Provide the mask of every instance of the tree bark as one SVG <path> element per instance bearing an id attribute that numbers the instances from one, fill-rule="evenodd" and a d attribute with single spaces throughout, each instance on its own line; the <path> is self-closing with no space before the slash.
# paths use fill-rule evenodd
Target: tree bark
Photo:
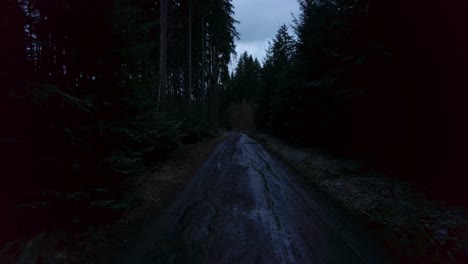
<path id="1" fill-rule="evenodd" d="M 212 64 L 213 70 L 212 74 L 213 82 L 212 80 L 213 104 L 213 123 L 214 127 L 218 128 L 219 124 L 218 113 L 218 91 L 219 87 L 218 83 L 219 77 L 219 71 L 218 56 L 218 52 L 215 46 L 213 46 L 213 54 L 212 52 L 213 59 Z"/>
<path id="2" fill-rule="evenodd" d="M 159 81 L 159 85 L 157 103 L 157 110 L 159 111 L 163 109 L 167 87 L 167 20 L 168 4 L 168 0 L 161 0 L 160 3 L 160 62 Z"/>
<path id="3" fill-rule="evenodd" d="M 192 88 L 192 0 L 188 0 L 189 4 L 188 13 L 188 32 L 187 53 L 187 62 L 186 83 L 186 95 L 187 103 L 190 109 L 191 102 Z"/>
<path id="4" fill-rule="evenodd" d="M 206 95 L 206 91 L 205 86 L 206 88 L 205 70 L 206 66 L 205 57 L 206 53 L 205 52 L 206 46 L 205 37 L 206 39 L 205 32 L 205 15 L 203 10 L 202 13 L 202 23 L 201 27 L 202 33 L 201 42 L 202 40 L 201 47 L 202 45 L 201 52 L 201 89 L 200 93 L 202 105 L 202 112 L 204 119 L 207 115 L 207 108 Z"/>

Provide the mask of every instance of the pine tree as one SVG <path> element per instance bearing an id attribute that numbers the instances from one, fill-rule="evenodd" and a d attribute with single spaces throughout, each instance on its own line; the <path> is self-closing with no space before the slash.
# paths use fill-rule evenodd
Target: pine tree
<path id="1" fill-rule="evenodd" d="M 295 53 L 295 42 L 292 36 L 288 33 L 288 29 L 286 25 L 282 25 L 279 29 L 275 37 L 268 48 L 261 77 L 259 96 L 257 98 L 258 109 L 257 110 L 257 122 L 265 128 L 270 129 L 277 133 L 285 129 L 286 122 L 288 114 L 287 96 L 289 96 L 290 71 Z"/>
<path id="2" fill-rule="evenodd" d="M 234 102 L 239 103 L 245 100 L 249 102 L 253 102 L 257 94 L 260 74 L 261 70 L 261 66 L 257 59 L 253 59 L 252 55 L 250 55 L 245 51 L 239 58 L 239 60 L 234 72 L 231 82 L 232 82 L 230 90 L 231 96 L 231 100 Z"/>
<path id="3" fill-rule="evenodd" d="M 0 184 L 2 190 L 12 189 L 12 204 L 25 193 L 40 193 L 44 190 L 56 190 L 58 197 L 69 197 L 61 193 L 80 191 L 86 194 L 97 188 L 107 188 L 116 200 L 126 176 L 121 172 L 143 167 L 166 157 L 183 143 L 190 143 L 212 133 L 212 128 L 218 126 L 220 102 L 229 79 L 227 66 L 234 49 L 234 41 L 237 36 L 231 1 L 197 0 L 152 1 L 116 0 L 92 1 L 88 0 L 38 1 L 6 0 L 0 3 L 0 55 L 1 105 L 9 110 L 2 111 L 1 119 L 8 128 L 0 130 L 0 149 L 7 151 L 11 161 Z M 203 116 L 201 107 L 209 103 L 210 117 Z M 59 201 L 60 206 L 68 206 L 67 201 Z M 73 221 L 68 217 L 61 217 L 62 221 Z M 86 209 L 80 207 L 74 214 Z M 27 186 L 20 182 L 28 182 Z"/>

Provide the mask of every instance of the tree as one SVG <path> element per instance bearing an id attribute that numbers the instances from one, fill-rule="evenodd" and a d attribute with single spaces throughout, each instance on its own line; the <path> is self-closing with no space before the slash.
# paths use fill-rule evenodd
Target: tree
<path id="1" fill-rule="evenodd" d="M 162 104 L 164 104 L 166 89 L 167 91 L 167 20 L 168 4 L 168 0 L 161 0 L 160 3 L 160 66 L 159 81 L 159 85 L 157 103 L 158 104 L 157 109 L 160 110 Z"/>
<path id="2" fill-rule="evenodd" d="M 290 71 L 295 53 L 295 42 L 292 36 L 288 33 L 288 29 L 286 25 L 282 25 L 279 29 L 274 39 L 268 48 L 261 77 L 259 96 L 257 96 L 257 121 L 263 128 L 272 129 L 277 133 L 285 129 L 287 119 L 287 104 L 285 100 L 289 95 Z"/>
<path id="3" fill-rule="evenodd" d="M 257 95 L 258 89 L 259 79 L 261 70 L 261 66 L 257 59 L 252 59 L 254 58 L 245 51 L 239 58 L 239 60 L 234 72 L 231 82 L 230 93 L 231 100 L 234 102 L 239 103 L 245 100 L 252 103 Z"/>
<path id="4" fill-rule="evenodd" d="M 187 82 L 186 91 L 187 101 L 190 107 L 191 102 L 192 92 L 192 0 L 188 0 L 189 4 L 188 19 L 188 29 L 187 58 Z"/>
<path id="5" fill-rule="evenodd" d="M 207 62 L 206 69 L 203 69 L 207 86 L 206 91 L 208 114 L 208 118 L 213 126 L 219 127 L 219 90 L 223 85 L 221 84 L 222 76 L 228 75 L 228 64 L 231 58 L 231 54 L 235 54 L 234 40 L 239 36 L 234 26 L 236 22 L 233 17 L 234 12 L 231 0 L 216 1 L 212 0 L 207 2 L 205 13 L 211 14 L 204 19 L 204 40 L 205 50 L 201 56 L 205 56 Z"/>
<path id="6" fill-rule="evenodd" d="M 460 160 L 467 160 L 460 144 L 447 140 L 457 134 L 458 142 L 466 142 L 458 136 L 465 130 L 460 120 L 464 109 L 461 105 L 462 89 L 466 82 L 465 66 L 461 61 L 466 59 L 466 39 L 461 39 L 461 26 L 466 20 L 466 6 L 459 1 L 449 3 L 439 0 L 427 2 L 415 0 L 398 3 L 389 1 L 309 0 L 299 0 L 300 12 L 294 26 L 297 41 L 290 62 L 276 65 L 288 65 L 284 79 L 275 65 L 274 53 L 280 54 L 271 46 L 264 64 L 261 95 L 258 100 L 257 120 L 268 130 L 293 139 L 303 144 L 325 147 L 338 152 L 366 159 L 380 166 L 390 167 L 410 178 L 449 197 L 463 195 L 462 191 L 450 191 L 458 188 L 437 175 L 452 175 L 452 179 L 466 169 Z M 437 162 L 437 168 L 426 166 Z"/>
<path id="7" fill-rule="evenodd" d="M 231 1 L 197 0 L 150 1 L 118 0 L 93 1 L 89 0 L 7 0 L 0 3 L 0 55 L 1 105 L 9 110 L 0 114 L 7 128 L 0 131 L 0 148 L 8 159 L 0 183 L 1 192 L 10 194 L 8 209 L 2 210 L 10 215 L 19 213 L 13 209 L 20 202 L 31 202 L 25 193 L 35 193 L 37 198 L 47 200 L 42 194 L 44 190 L 53 190 L 56 208 L 51 214 L 61 224 L 71 224 L 76 213 L 86 215 L 87 207 L 74 208 L 68 194 L 77 192 L 91 198 L 94 189 L 107 189 L 111 200 L 117 200 L 127 175 L 137 176 L 133 168 L 141 168 L 165 158 L 182 144 L 194 142 L 210 134 L 219 121 L 219 101 L 227 81 L 227 65 L 234 50 L 234 40 L 237 35 Z M 201 107 L 209 103 L 210 117 L 203 116 Z M 18 229 L 12 228 L 6 237 L 13 233 L 20 234 Z M 24 209 L 24 216 L 28 217 L 31 211 Z M 98 219 L 84 219 L 84 221 L 102 221 Z M 13 226 L 22 227 L 14 223 L 9 223 Z"/>

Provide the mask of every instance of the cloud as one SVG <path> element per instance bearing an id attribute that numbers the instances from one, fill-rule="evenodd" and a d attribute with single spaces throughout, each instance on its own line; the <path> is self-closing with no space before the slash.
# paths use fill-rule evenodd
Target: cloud
<path id="1" fill-rule="evenodd" d="M 268 47 L 270 38 L 267 38 L 262 41 L 250 41 L 244 42 L 246 41 L 239 42 L 237 43 L 236 50 L 238 57 L 243 53 L 246 51 L 250 54 L 255 58 L 258 58 L 260 62 L 262 58 L 264 58 L 266 51 Z"/>
<path id="2" fill-rule="evenodd" d="M 288 26 L 293 22 L 292 13 L 298 13 L 299 7 L 297 0 L 232 0 L 235 8 L 235 18 L 240 22 L 237 26 L 238 31 L 240 32 L 242 41 L 250 41 L 264 39 L 273 35 L 282 24 L 287 24 Z"/>
<path id="3" fill-rule="evenodd" d="M 236 47 L 237 57 L 246 51 L 261 62 L 263 61 L 268 44 L 268 40 L 274 37 L 279 27 L 284 24 L 291 26 L 293 19 L 292 14 L 298 14 L 299 10 L 299 5 L 297 0 L 233 0 L 233 4 L 235 9 L 235 18 L 240 22 L 237 26 L 237 29 L 240 34 L 240 40 L 236 42 Z M 238 59 L 233 59 L 230 69 L 232 70 Z"/>

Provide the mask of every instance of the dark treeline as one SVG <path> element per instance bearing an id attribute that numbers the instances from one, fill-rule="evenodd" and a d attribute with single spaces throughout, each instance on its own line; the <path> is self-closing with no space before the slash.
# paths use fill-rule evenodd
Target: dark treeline
<path id="1" fill-rule="evenodd" d="M 2 220 L 0 242 L 33 233 L 47 226 L 67 224 L 88 224 L 93 221 L 104 222 L 106 217 L 93 217 L 89 206 L 103 206 L 113 210 L 120 207 L 118 201 L 125 181 L 144 166 L 150 165 L 166 157 L 181 145 L 194 142 L 203 137 L 212 135 L 219 123 L 219 102 L 229 78 L 228 65 L 237 35 L 231 0 L 167 0 L 157 1 L 133 0 L 1 0 L 0 5 L 0 96 L 1 114 L 0 147 L 1 159 L 0 202 L 2 214 L 9 217 Z M 107 201 L 92 205 L 97 200 Z"/>
<path id="2" fill-rule="evenodd" d="M 426 1 L 412 0 L 406 1 L 300 0 L 300 12 L 289 32 L 286 26 L 281 27 L 271 43 L 262 67 L 254 66 L 247 54 L 242 56 L 232 79 L 231 93 L 234 100 L 245 99 L 255 103 L 257 124 L 263 130 L 289 139 L 303 145 L 324 147 L 340 153 L 371 161 L 378 166 L 392 169 L 397 175 L 416 182 L 430 194 L 441 195 L 456 202 L 467 201 L 465 186 L 467 157 L 465 92 L 467 81 L 466 69 L 468 44 L 464 34 L 468 11 L 464 1 L 450 1 L 438 0 Z M 258 76 L 244 72 L 261 72 Z"/>

